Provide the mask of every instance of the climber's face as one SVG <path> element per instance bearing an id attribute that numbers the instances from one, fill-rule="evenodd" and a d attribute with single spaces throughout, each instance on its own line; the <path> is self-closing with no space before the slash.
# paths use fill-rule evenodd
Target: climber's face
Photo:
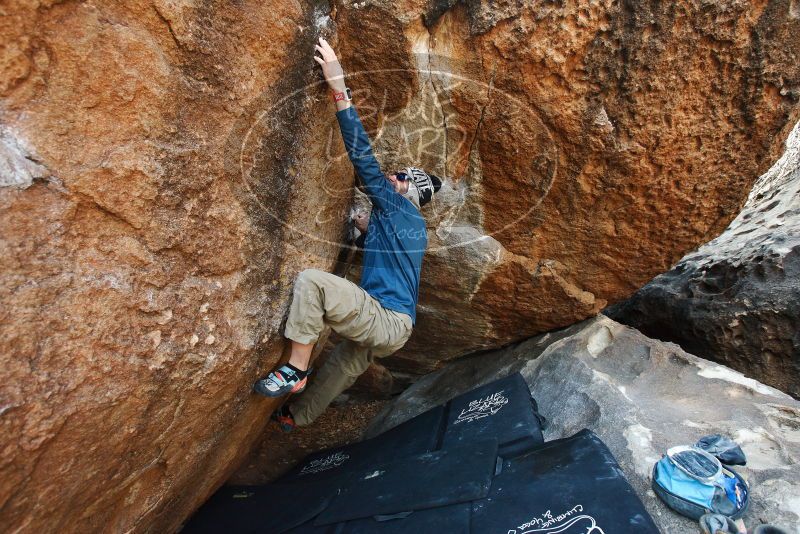
<path id="1" fill-rule="evenodd" d="M 408 192 L 409 187 L 409 183 L 407 179 L 398 179 L 398 174 L 392 174 L 386 177 L 394 188 L 395 191 L 399 194 L 404 194 Z"/>

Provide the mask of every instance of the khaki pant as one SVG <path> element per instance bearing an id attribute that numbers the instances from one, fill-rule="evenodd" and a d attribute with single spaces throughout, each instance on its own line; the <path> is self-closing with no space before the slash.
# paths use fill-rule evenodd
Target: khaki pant
<path id="1" fill-rule="evenodd" d="M 409 315 L 384 308 L 381 304 L 356 284 L 335 275 L 315 269 L 307 269 L 300 273 L 295 283 L 293 299 L 284 335 L 294 341 L 305 344 L 315 343 L 326 324 L 346 340 L 338 344 L 322 367 L 309 382 L 307 390 L 292 403 L 291 411 L 297 425 L 302 426 L 310 424 L 324 411 L 333 399 L 355 382 L 356 378 L 366 370 L 375 357 L 388 356 L 401 348 L 410 336 L 412 329 L 412 321 Z"/>

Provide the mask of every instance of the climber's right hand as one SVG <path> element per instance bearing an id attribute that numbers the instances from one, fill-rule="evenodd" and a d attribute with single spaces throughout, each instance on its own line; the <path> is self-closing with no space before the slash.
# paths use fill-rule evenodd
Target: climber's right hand
<path id="1" fill-rule="evenodd" d="M 330 45 L 324 38 L 320 37 L 319 44 L 315 45 L 315 50 L 321 56 L 314 55 L 314 59 L 322 68 L 324 76 L 331 90 L 335 92 L 340 92 L 345 91 L 346 87 L 343 70 L 334 51 Z"/>
<path id="2" fill-rule="evenodd" d="M 355 225 L 362 233 L 366 233 L 367 231 L 369 220 L 369 214 L 362 212 L 358 212 L 353 219 Z"/>

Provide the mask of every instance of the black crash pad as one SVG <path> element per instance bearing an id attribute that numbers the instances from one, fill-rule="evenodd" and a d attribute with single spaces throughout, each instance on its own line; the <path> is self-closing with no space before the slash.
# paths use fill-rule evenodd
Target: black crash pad
<path id="1" fill-rule="evenodd" d="M 277 534 L 284 532 L 299 534 L 306 532 L 325 532 L 327 527 L 313 526 L 310 521 L 325 508 L 340 489 L 366 471 L 402 458 L 429 452 L 436 448 L 444 416 L 444 408 L 440 406 L 403 423 L 372 439 L 310 455 L 276 483 L 262 486 L 223 487 L 194 515 L 183 530 L 188 533 L 263 533 Z"/>
<path id="2" fill-rule="evenodd" d="M 409 514 L 393 518 L 382 515 L 377 518 L 368 518 L 351 521 L 339 526 L 335 534 L 423 534 L 428 533 L 470 534 L 470 522 L 471 504 L 466 502 L 458 504 L 423 510 L 415 511 Z"/>
<path id="3" fill-rule="evenodd" d="M 338 479 L 343 484 L 349 473 L 405 457 L 432 451 L 436 449 L 440 429 L 444 416 L 444 406 L 439 406 L 402 423 L 371 439 L 314 453 L 306 457 L 288 473 L 281 478 L 280 482 L 306 482 L 310 480 Z"/>
<path id="4" fill-rule="evenodd" d="M 351 484 L 343 487 L 327 508 L 313 521 L 317 526 L 356 519 L 438 507 L 480 499 L 487 496 L 497 461 L 497 440 L 489 439 L 410 457 L 373 467 L 360 473 Z M 388 456 L 392 450 L 386 450 Z"/>
<path id="5" fill-rule="evenodd" d="M 317 482 L 310 482 L 306 484 L 273 484 L 261 486 L 224 486 L 213 495 L 192 517 L 181 532 L 193 534 L 251 534 L 260 533 L 279 534 L 309 522 L 327 507 L 338 491 L 338 487 L 334 484 Z"/>
<path id="6" fill-rule="evenodd" d="M 475 389 L 451 400 L 448 405 L 447 426 L 443 436 L 442 448 L 468 443 L 476 439 L 497 438 L 499 446 L 499 454 L 504 457 L 511 457 L 525 452 L 543 443 L 541 422 L 529 389 L 520 373 L 515 373 Z"/>
<path id="7" fill-rule="evenodd" d="M 293 528 L 280 534 L 340 534 L 339 525 L 315 526 L 311 520 L 303 525 Z M 224 534 L 237 534 L 234 532 L 225 532 Z M 264 532 L 264 534 L 268 534 L 270 533 Z"/>
<path id="8" fill-rule="evenodd" d="M 472 533 L 496 532 L 518 534 L 541 532 L 611 534 L 629 532 L 640 534 L 658 534 L 658 530 L 609 450 L 595 434 L 588 430 L 583 430 L 574 436 L 550 442 L 527 454 L 504 460 L 501 473 L 494 478 L 489 496 L 472 504 Z"/>

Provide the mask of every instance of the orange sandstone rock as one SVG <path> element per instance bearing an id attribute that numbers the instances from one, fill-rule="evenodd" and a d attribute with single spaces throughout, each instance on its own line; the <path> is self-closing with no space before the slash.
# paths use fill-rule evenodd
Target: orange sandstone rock
<path id="1" fill-rule="evenodd" d="M 333 270 L 353 183 L 330 103 L 311 58 L 313 40 L 330 31 L 385 169 L 419 164 L 449 180 L 427 212 L 431 246 L 424 266 L 417 329 L 406 350 L 383 362 L 390 370 L 420 373 L 451 357 L 575 322 L 622 298 L 724 227 L 742 205 L 754 177 L 769 167 L 789 123 L 797 116 L 800 19 L 790 1 L 569 2 L 385 1 L 316 3 L 284 2 L 64 2 L 11 0 L 0 7 L 0 223 L 3 227 L 0 288 L 0 524 L 13 531 L 172 531 L 228 476 L 256 439 L 273 405 L 249 394 L 250 383 L 278 360 L 283 346 L 280 330 L 296 273 L 306 266 Z"/>
<path id="2" fill-rule="evenodd" d="M 317 136 L 335 121 L 325 94 L 318 88 L 292 95 L 295 89 L 317 80 L 309 50 L 326 13 L 290 1 L 265 8 L 261 2 L 198 4 L 192 2 L 46 3 L 19 1 L 2 6 L 0 137 L 0 223 L 3 227 L 0 292 L 0 519 L 3 530 L 29 532 L 171 531 L 226 478 L 259 435 L 273 405 L 250 394 L 250 384 L 278 360 L 283 342 L 279 332 L 296 273 L 305 267 L 333 268 L 349 199 L 308 185 L 323 183 L 347 192 L 353 172 L 345 160 L 326 165 L 323 151 L 328 140 Z M 296 231 L 312 227 L 315 239 Z"/>

